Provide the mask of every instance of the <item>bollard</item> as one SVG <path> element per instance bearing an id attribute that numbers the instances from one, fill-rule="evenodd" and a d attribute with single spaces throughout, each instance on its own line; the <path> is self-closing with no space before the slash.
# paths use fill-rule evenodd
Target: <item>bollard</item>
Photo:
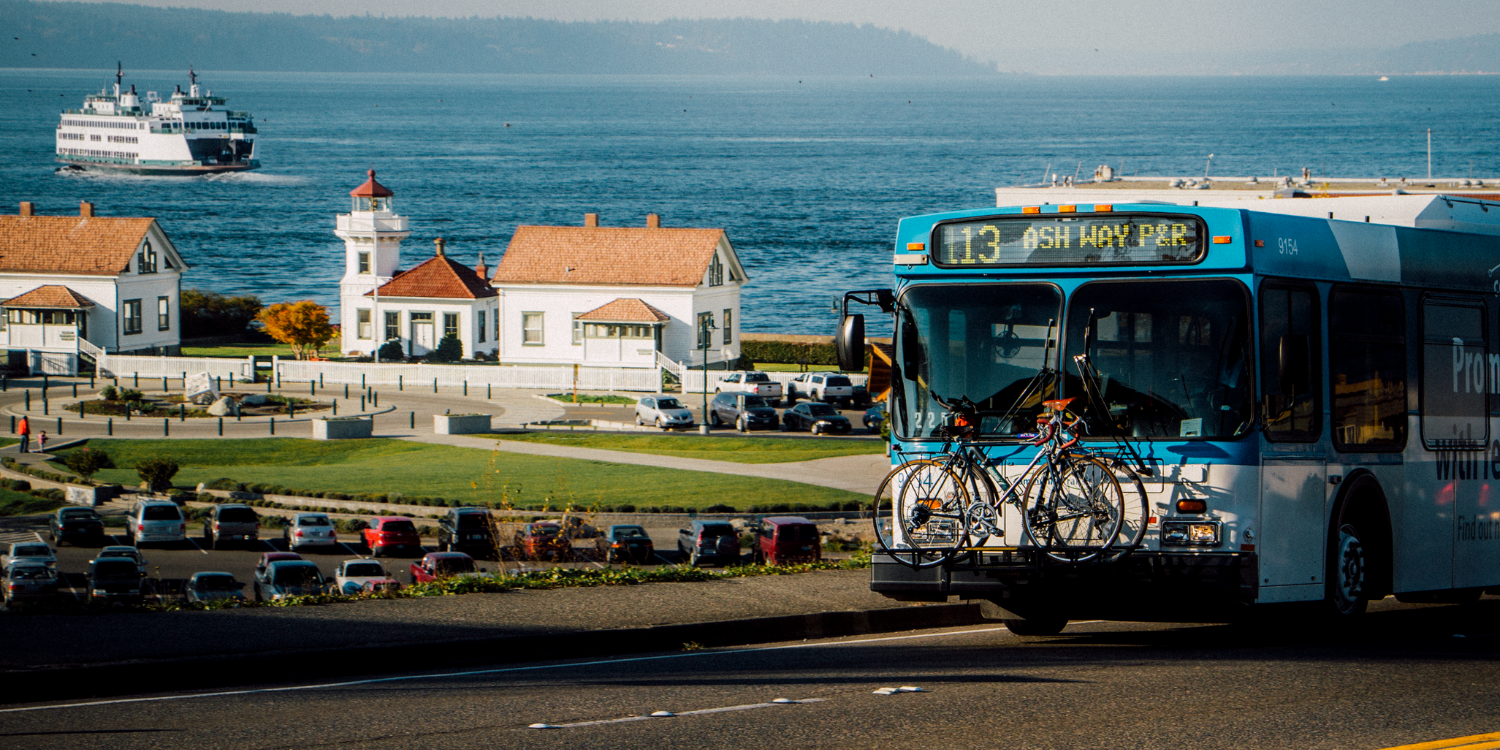
<path id="1" fill-rule="evenodd" d="M 30 389 L 26 389 L 25 394 L 25 409 L 29 411 L 31 408 L 31 398 Z"/>
<path id="2" fill-rule="evenodd" d="M 361 389 L 366 388 L 366 376 L 362 372 L 361 377 Z"/>
<path id="3" fill-rule="evenodd" d="M 112 417 L 107 419 L 107 435 L 112 436 L 113 434 L 113 421 Z"/>
<path id="4" fill-rule="evenodd" d="M 218 421 L 218 436 L 223 436 L 224 422 L 223 418 L 219 416 Z"/>
<path id="5" fill-rule="evenodd" d="M 360 400 L 360 410 L 361 412 L 365 411 L 366 405 L 366 397 L 363 395 L 361 395 Z"/>
<path id="6" fill-rule="evenodd" d="M 415 428 L 415 414 L 413 410 L 410 414 L 410 428 L 413 429 Z"/>
<path id="7" fill-rule="evenodd" d="M 398 375 L 398 391 L 404 391 L 404 375 Z"/>
<path id="8" fill-rule="evenodd" d="M 57 421 L 56 435 L 61 436 L 63 433 L 63 418 L 58 416 Z"/>
<path id="9" fill-rule="evenodd" d="M 463 382 L 463 394 L 466 398 L 468 395 L 468 384 L 466 378 Z"/>
<path id="10" fill-rule="evenodd" d="M 8 391 L 8 377 L 6 376 L 0 375 L 0 392 Z M 92 387 L 92 381 L 91 384 Z"/>
<path id="11" fill-rule="evenodd" d="M 127 405 L 125 408 L 125 415 L 126 421 L 131 421 L 131 408 Z"/>
<path id="12" fill-rule="evenodd" d="M 133 387 L 138 390 L 139 388 L 139 373 L 133 373 Z"/>
<path id="13" fill-rule="evenodd" d="M 332 416 L 337 416 L 338 401 L 335 399 L 332 403 Z"/>
<path id="14" fill-rule="evenodd" d="M 45 395 L 49 386 L 49 378 L 48 374 L 44 372 L 43 375 L 43 381 L 42 388 L 44 395 Z"/>
<path id="15" fill-rule="evenodd" d="M 89 386 L 92 390 L 95 386 L 95 373 L 90 371 L 90 382 Z"/>
<path id="16" fill-rule="evenodd" d="M 222 392 L 222 384 L 220 376 L 215 376 L 215 389 Z"/>
<path id="17" fill-rule="evenodd" d="M 269 376 L 266 384 L 267 386 L 267 392 L 268 394 L 272 392 L 272 380 Z"/>
<path id="18" fill-rule="evenodd" d="M 75 382 L 72 386 L 72 398 L 78 398 L 78 387 Z"/>
<path id="19" fill-rule="evenodd" d="M 185 404 L 179 404 L 179 421 L 185 421 Z"/>
<path id="20" fill-rule="evenodd" d="M 373 403 L 373 407 L 378 409 L 379 407 L 378 396 L 378 392 L 373 392 L 372 395 Z"/>
<path id="21" fill-rule="evenodd" d="M 162 378 L 162 389 L 164 393 L 169 392 L 168 378 L 164 375 Z"/>
<path id="22" fill-rule="evenodd" d="M 164 437 L 169 437 L 169 426 L 170 422 L 169 418 L 163 418 L 163 433 Z"/>
<path id="23" fill-rule="evenodd" d="M 350 399 L 349 390 L 349 385 L 346 383 L 344 386 L 344 399 Z"/>
<path id="24" fill-rule="evenodd" d="M 486 384 L 486 398 L 491 400 L 492 396 L 492 384 Z"/>
<path id="25" fill-rule="evenodd" d="M 317 383 L 314 381 L 310 381 L 310 394 L 316 396 L 316 389 Z"/>
<path id="26" fill-rule="evenodd" d="M 318 376 L 318 387 L 324 387 L 323 377 L 323 373 L 320 372 Z"/>
<path id="27" fill-rule="evenodd" d="M 269 420 L 270 433 L 273 437 L 275 434 L 275 420 L 273 415 Z"/>
<path id="28" fill-rule="evenodd" d="M 49 415 L 49 401 L 44 397 L 42 401 L 43 415 L 45 416 Z"/>
<path id="29" fill-rule="evenodd" d="M 78 403 L 79 409 L 79 418 L 83 419 L 85 415 L 85 404 L 82 400 Z"/>
<path id="30" fill-rule="evenodd" d="M 438 379 L 434 377 L 433 391 L 435 394 L 438 393 Z"/>

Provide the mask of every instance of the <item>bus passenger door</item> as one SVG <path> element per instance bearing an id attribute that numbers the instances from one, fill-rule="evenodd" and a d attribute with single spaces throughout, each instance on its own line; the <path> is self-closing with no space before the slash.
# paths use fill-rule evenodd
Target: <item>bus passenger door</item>
<path id="1" fill-rule="evenodd" d="M 1327 454 L 1323 435 L 1321 318 L 1318 290 L 1313 285 L 1269 279 L 1260 286 L 1260 338 L 1263 433 L 1259 512 L 1254 542 L 1258 558 L 1261 603 L 1322 599 L 1326 542 Z"/>

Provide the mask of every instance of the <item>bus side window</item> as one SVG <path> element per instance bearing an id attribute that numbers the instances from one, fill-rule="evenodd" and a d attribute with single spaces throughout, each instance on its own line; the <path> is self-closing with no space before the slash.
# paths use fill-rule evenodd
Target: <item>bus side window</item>
<path id="1" fill-rule="evenodd" d="M 1321 437 L 1322 394 L 1320 330 L 1317 293 L 1314 287 L 1268 281 L 1261 286 L 1261 356 L 1262 392 L 1265 404 L 1266 436 L 1276 441 L 1316 441 Z M 1281 382 L 1279 367 L 1284 346 L 1305 346 L 1308 386 L 1292 388 Z"/>
<path id="2" fill-rule="evenodd" d="M 1424 444 L 1430 449 L 1453 448 L 1482 448 L 1488 444 L 1488 401 L 1489 379 L 1483 305 L 1476 299 L 1431 297 L 1423 300 L 1422 321 L 1423 340 L 1422 353 L 1421 428 Z"/>
<path id="3" fill-rule="evenodd" d="M 1334 288 L 1330 298 L 1328 315 L 1331 338 L 1329 349 L 1332 399 L 1331 420 L 1335 447 L 1343 451 L 1400 450 L 1405 444 L 1407 427 L 1406 384 L 1406 356 L 1404 300 L 1398 292 L 1382 288 L 1342 285 Z"/>

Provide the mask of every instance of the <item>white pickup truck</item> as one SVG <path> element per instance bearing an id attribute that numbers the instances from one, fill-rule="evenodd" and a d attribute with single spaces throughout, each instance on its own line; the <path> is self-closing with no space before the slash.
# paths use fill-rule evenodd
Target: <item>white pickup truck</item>
<path id="1" fill-rule="evenodd" d="M 782 387 L 780 383 L 771 379 L 766 373 L 755 371 L 733 373 L 721 379 L 714 392 L 745 393 L 761 396 L 776 405 L 782 398 Z"/>

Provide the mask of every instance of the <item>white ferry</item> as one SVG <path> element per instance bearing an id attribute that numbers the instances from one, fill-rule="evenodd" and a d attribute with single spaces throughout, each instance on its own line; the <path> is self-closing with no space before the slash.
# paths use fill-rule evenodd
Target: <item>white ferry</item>
<path id="1" fill-rule="evenodd" d="M 161 175 L 190 175 L 253 170 L 260 165 L 253 157 L 256 130 L 250 113 L 221 109 L 227 100 L 200 88 L 195 72 L 190 69 L 190 90 L 185 94 L 178 85 L 168 101 L 162 101 L 156 92 L 147 92 L 142 99 L 131 85 L 128 91 L 121 91 L 122 70 L 118 68 L 112 96 L 107 90 L 86 97 L 82 109 L 63 111 L 56 135 L 56 160 L 68 166 L 59 169 L 120 172 Z"/>

